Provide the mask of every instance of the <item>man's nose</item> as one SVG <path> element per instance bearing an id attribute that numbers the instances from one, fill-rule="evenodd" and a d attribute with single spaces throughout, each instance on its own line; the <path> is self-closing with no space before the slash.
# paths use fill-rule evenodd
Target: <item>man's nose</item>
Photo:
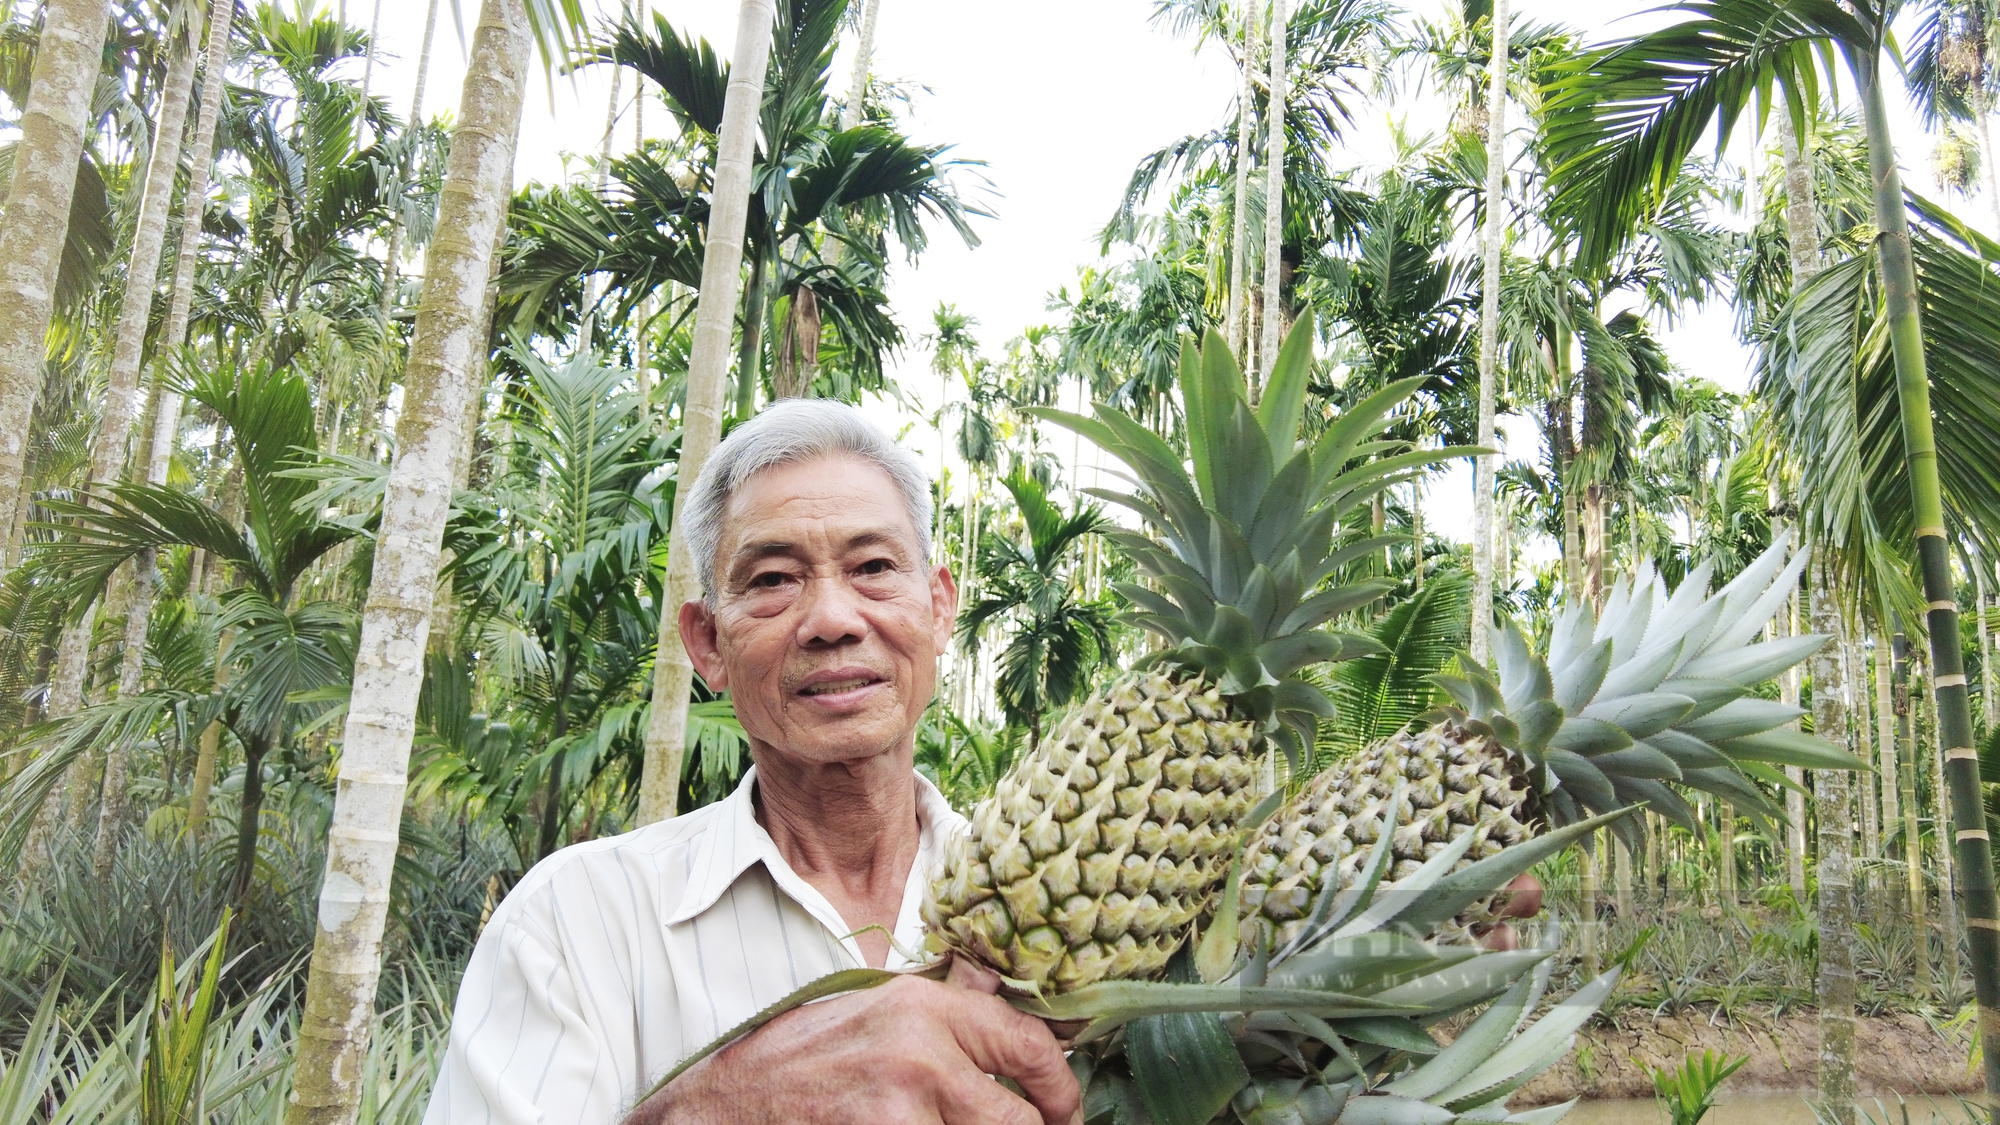
<path id="1" fill-rule="evenodd" d="M 821 646 L 862 639 L 869 630 L 868 620 L 862 610 L 862 597 L 850 584 L 837 577 L 815 579 L 807 583 L 804 593 L 804 604 L 797 640 L 801 646 Z"/>

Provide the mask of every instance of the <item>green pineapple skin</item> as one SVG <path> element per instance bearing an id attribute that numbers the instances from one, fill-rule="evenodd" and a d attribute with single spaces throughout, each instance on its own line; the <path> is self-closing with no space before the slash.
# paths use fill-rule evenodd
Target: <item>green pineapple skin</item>
<path id="1" fill-rule="evenodd" d="M 1232 717 L 1214 685 L 1153 671 L 1123 677 L 1070 713 L 974 808 L 971 832 L 953 843 L 942 874 L 931 886 L 922 911 L 931 932 L 948 947 L 1053 996 L 1108 979 L 1135 979 L 1157 974 L 1186 937 L 1226 875 L 1238 842 L 1237 825 L 1253 805 L 1255 727 Z"/>
<path id="2" fill-rule="evenodd" d="M 1323 892 L 1338 893 L 1354 883 L 1379 835 L 1398 784 L 1404 785 L 1407 805 L 1397 818 L 1385 882 L 1403 879 L 1468 832 L 1477 837 L 1454 871 L 1535 836 L 1531 786 L 1510 763 L 1508 753 L 1489 738 L 1470 733 L 1446 721 L 1421 731 L 1386 738 L 1319 774 L 1267 821 L 1247 850 L 1241 884 L 1244 943 L 1283 947 L 1301 931 Z M 1468 940 L 1475 929 L 1496 919 L 1490 898 L 1468 908 L 1439 940 Z M 1329 864 L 1338 873 L 1327 883 Z"/>

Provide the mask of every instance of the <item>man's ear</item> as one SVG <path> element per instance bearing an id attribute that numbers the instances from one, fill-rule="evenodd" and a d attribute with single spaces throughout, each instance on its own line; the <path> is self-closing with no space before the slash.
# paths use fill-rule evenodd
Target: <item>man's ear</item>
<path id="1" fill-rule="evenodd" d="M 720 655 L 715 617 L 711 610 L 700 600 L 691 600 L 681 605 L 678 622 L 682 642 L 694 668 L 710 691 L 719 692 L 729 690 L 726 667 Z"/>
<path id="2" fill-rule="evenodd" d="M 941 564 L 933 568 L 931 579 L 931 600 L 934 619 L 934 645 L 937 652 L 941 654 L 948 651 L 958 614 L 959 602 L 959 591 L 949 566 Z"/>

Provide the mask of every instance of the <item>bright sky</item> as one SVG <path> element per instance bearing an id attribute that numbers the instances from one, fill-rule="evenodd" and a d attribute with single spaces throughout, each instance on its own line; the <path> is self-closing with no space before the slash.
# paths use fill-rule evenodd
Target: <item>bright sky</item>
<path id="1" fill-rule="evenodd" d="M 897 378 L 929 408 L 939 401 L 927 351 L 916 344 L 941 300 L 977 317 L 979 337 L 991 355 L 1025 326 L 1047 320 L 1045 299 L 1095 257 L 1094 235 L 1109 215 L 1136 161 L 1177 137 L 1228 123 L 1235 82 L 1225 57 L 1150 25 L 1151 0 L 1017 0 L 1004 6 L 881 0 L 875 73 L 927 88 L 911 128 L 918 140 L 955 142 L 959 156 L 986 160 L 996 218 L 979 224 L 983 245 L 970 251 L 945 232 L 917 267 L 898 266 L 890 289 L 895 314 L 912 343 L 892 364 Z M 523 126 L 516 180 L 560 178 L 566 154 L 593 153 L 602 141 L 609 82 L 602 70 L 536 85 Z M 1748 355 L 1734 340 L 1731 311 L 1720 303 L 1663 331 L 1670 357 L 1686 371 L 1740 390 L 1748 377 Z M 382 6 L 381 50 L 397 56 L 378 62 L 374 87 L 405 108 L 426 12 L 422 0 L 390 0 Z M 1656 0 L 1514 0 L 1524 17 L 1584 28 L 1592 40 L 1637 31 Z M 1350 139 L 1353 166 L 1379 166 L 1388 159 L 1392 114 L 1419 131 L 1441 128 L 1445 115 L 1433 98 L 1406 95 L 1392 106 L 1372 106 Z M 652 0 L 676 25 L 708 37 L 726 58 L 734 38 L 736 0 Z M 462 43 L 451 21 L 451 0 L 444 0 L 426 104 L 434 111 L 454 106 L 464 67 Z M 1462 469 L 1433 482 L 1426 497 L 1428 525 L 1445 533 L 1470 525 L 1470 472 Z M 1892 106 L 1907 180 L 1920 191 L 1935 193 L 1928 166 L 1931 145 L 1906 107 Z M 1994 230 L 1992 203 L 1976 197 L 1955 208 L 1981 229 Z M 1533 428 L 1521 420 L 1508 444 L 1513 456 L 1533 455 Z M 364 25 L 372 12 L 371 0 L 347 0 L 349 21 Z M 616 150 L 630 150 L 633 134 L 629 110 L 613 137 Z M 845 52 L 836 60 L 832 87 L 845 91 L 850 63 Z M 477 0 L 459 0 L 469 35 Z M 1441 0 L 1413 0 L 1417 12 L 1443 11 Z M 918 429 L 908 439 L 931 453 L 928 431 Z M 649 128 L 665 127 L 665 114 L 649 109 Z"/>

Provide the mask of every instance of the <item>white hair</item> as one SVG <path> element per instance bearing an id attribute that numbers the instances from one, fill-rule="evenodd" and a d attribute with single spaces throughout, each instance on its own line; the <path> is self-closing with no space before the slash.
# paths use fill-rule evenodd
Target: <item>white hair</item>
<path id="1" fill-rule="evenodd" d="M 736 428 L 711 454 L 680 505 L 680 530 L 694 560 L 704 600 L 713 606 L 716 589 L 715 574 L 723 514 L 734 491 L 766 470 L 822 457 L 845 455 L 858 457 L 881 469 L 895 485 L 916 535 L 921 558 L 930 559 L 931 481 L 916 456 L 889 438 L 858 407 L 825 399 L 789 399 L 778 402 Z"/>

